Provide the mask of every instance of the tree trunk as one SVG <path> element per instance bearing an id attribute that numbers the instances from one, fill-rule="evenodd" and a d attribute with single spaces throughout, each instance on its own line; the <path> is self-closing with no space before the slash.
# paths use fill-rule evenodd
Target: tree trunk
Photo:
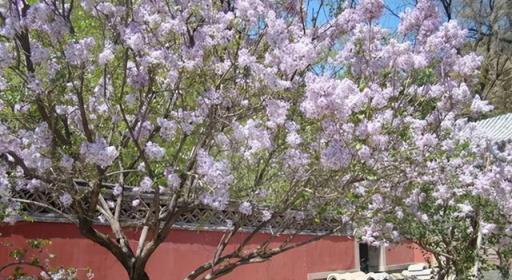
<path id="1" fill-rule="evenodd" d="M 440 269 L 440 271 L 438 271 L 436 279 L 439 280 L 446 280 L 446 278 L 448 275 L 447 271 L 443 270 L 445 269 Z"/>
<path id="2" fill-rule="evenodd" d="M 133 271 L 135 272 L 130 275 L 129 276 L 129 280 L 150 280 L 149 275 L 143 270 L 139 270 L 137 271 Z"/>
<path id="3" fill-rule="evenodd" d="M 116 242 L 112 241 L 109 236 L 95 230 L 92 226 L 91 220 L 81 219 L 79 225 L 79 230 L 81 234 L 96 243 L 108 250 L 119 262 L 123 267 L 127 273 L 130 280 L 150 280 L 149 275 L 145 272 L 146 258 L 143 261 L 134 257 L 132 252 L 124 252 L 120 245 Z"/>

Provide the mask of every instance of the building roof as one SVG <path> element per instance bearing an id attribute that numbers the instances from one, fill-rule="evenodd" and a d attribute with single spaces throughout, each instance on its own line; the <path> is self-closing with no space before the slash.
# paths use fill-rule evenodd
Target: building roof
<path id="1" fill-rule="evenodd" d="M 512 113 L 509 113 L 482 120 L 476 122 L 476 129 L 479 133 L 493 141 L 497 142 L 512 141 Z"/>

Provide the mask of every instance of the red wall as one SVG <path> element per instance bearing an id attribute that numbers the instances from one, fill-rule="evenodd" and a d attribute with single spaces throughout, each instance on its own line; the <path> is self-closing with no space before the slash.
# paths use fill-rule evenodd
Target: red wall
<path id="1" fill-rule="evenodd" d="M 52 244 L 47 251 L 56 254 L 53 264 L 83 268 L 90 267 L 93 271 L 97 280 L 112 279 L 120 280 L 127 279 L 126 273 L 110 254 L 103 248 L 81 237 L 75 226 L 71 224 L 55 223 L 20 223 L 13 226 L 0 226 L 0 242 L 8 242 L 21 247 L 27 239 L 34 239 L 39 238 L 52 240 Z M 307 279 L 308 273 L 338 270 L 347 270 L 355 268 L 354 241 L 348 237 L 332 236 L 284 253 L 275 257 L 270 261 L 263 263 L 243 266 L 237 269 L 232 273 L 222 278 L 223 280 L 236 279 L 243 279 L 247 280 L 258 279 L 294 280 Z M 150 259 L 147 270 L 153 280 L 163 279 L 167 280 L 182 279 L 189 272 L 199 265 L 211 259 L 214 251 L 222 233 L 213 231 L 198 231 L 174 230 Z M 8 249 L 0 245 L 0 264 L 5 264 L 8 260 L 7 253 Z M 255 245 L 267 236 L 260 233 L 251 244 Z M 243 238 L 243 234 L 234 237 L 231 247 Z M 312 236 L 300 236 L 295 242 L 307 238 Z"/>
<path id="2" fill-rule="evenodd" d="M 425 252 L 421 248 L 415 244 L 411 242 L 406 242 L 399 244 L 390 246 L 386 248 L 386 265 L 393 265 L 414 263 L 427 262 L 424 256 Z"/>

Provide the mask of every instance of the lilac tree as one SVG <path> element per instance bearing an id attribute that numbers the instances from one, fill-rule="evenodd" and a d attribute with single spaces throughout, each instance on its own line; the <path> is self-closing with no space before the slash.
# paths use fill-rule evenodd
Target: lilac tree
<path id="1" fill-rule="evenodd" d="M 404 177 L 387 186 L 383 185 L 378 186 L 379 192 L 374 195 L 374 202 L 368 215 L 374 218 L 381 230 L 391 225 L 399 229 L 400 237 L 414 242 L 432 254 L 437 264 L 437 279 L 445 279 L 452 274 L 458 279 L 480 279 L 482 271 L 491 268 L 498 268 L 507 280 L 509 271 L 510 248 L 510 208 L 511 180 L 510 173 L 511 159 L 509 146 L 500 146 L 481 135 L 473 124 L 459 123 L 455 128 L 459 136 L 454 136 L 434 144 L 421 152 L 414 152 L 414 159 L 422 163 L 412 162 L 405 168 Z M 498 258 L 498 264 L 490 257 L 495 254 Z M 404 162 L 412 158 L 406 157 Z"/>
<path id="2" fill-rule="evenodd" d="M 300 243 L 291 242 L 295 232 L 334 217 L 341 226 L 349 222 L 363 240 L 370 243 L 398 236 L 397 227 L 389 223 L 382 227 L 378 217 L 371 216 L 384 200 L 378 194 L 385 190 L 390 194 L 401 195 L 395 184 L 412 177 L 411 168 L 423 168 L 430 150 L 456 149 L 449 145 L 460 118 L 488 109 L 486 103 L 471 93 L 468 86 L 477 72 L 479 58 L 472 54 L 463 56 L 457 51 L 465 42 L 465 31 L 454 22 L 441 23 L 427 1 L 420 1 L 419 7 L 403 16 L 399 36 L 393 36 L 377 24 L 383 8 L 382 0 L 365 0 L 357 5 L 324 16 L 327 2 L 219 0 L 173 1 L 80 1 L 50 0 L 33 3 L 22 0 L 12 0 L 2 7 L 0 57 L 1 79 L 0 136 L 0 190 L 5 221 L 13 220 L 17 209 L 34 202 L 16 198 L 14 190 L 45 191 L 55 196 L 65 210 L 45 205 L 76 224 L 83 236 L 102 246 L 114 255 L 132 279 L 150 279 L 145 270 L 147 261 L 169 233 L 180 215 L 205 206 L 219 212 L 233 206 L 238 209 L 237 219 L 231 221 L 211 260 L 190 273 L 185 279 L 216 279 L 242 265 L 265 261 L 278 254 L 315 240 L 322 235 Z M 274 235 L 287 231 L 291 237 L 278 246 L 270 246 L 272 237 L 255 248 L 246 246 L 257 233 L 267 229 L 284 216 L 286 222 L 271 231 Z M 249 216 L 259 222 L 233 251 L 227 250 L 227 245 Z M 135 224 L 125 224 L 120 217 L 121 207 L 127 202 L 145 215 Z M 128 226 L 141 228 L 137 246 L 131 248 L 125 233 Z M 95 230 L 94 223 L 99 220 L 109 225 L 113 237 Z M 289 232 L 291 223 L 301 225 L 297 230 Z"/>
<path id="3" fill-rule="evenodd" d="M 510 226 L 507 207 L 510 190 L 509 176 L 510 156 L 497 155 L 497 144 L 479 134 L 474 124 L 468 123 L 468 119 L 474 119 L 478 114 L 493 109 L 476 95 L 467 111 L 459 111 L 458 115 L 444 110 L 427 112 L 424 118 L 408 119 L 415 133 L 408 135 L 415 140 L 405 144 L 397 157 L 401 163 L 401 175 L 376 182 L 363 182 L 366 186 L 375 190 L 366 214 L 373 221 L 361 232 L 362 238 L 374 242 L 385 241 L 382 232 L 391 232 L 394 240 L 402 238 L 415 242 L 432 254 L 438 266 L 437 279 L 444 279 L 451 274 L 460 279 L 472 279 L 485 263 L 490 244 L 496 249 L 496 242 L 505 251 L 508 238 L 507 232 Z M 442 73 L 447 65 L 452 65 L 458 74 L 447 74 L 411 77 L 423 85 L 417 89 L 432 93 L 451 88 L 458 92 L 447 100 L 451 107 L 465 103 L 457 98 L 467 94 L 477 81 L 477 71 L 481 58 L 472 53 L 463 56 L 457 51 L 439 45 L 428 54 L 439 55 L 438 73 Z M 424 37 L 426 41 L 444 38 L 461 48 L 467 31 L 452 29 L 456 26 L 452 20 L 442 25 L 441 30 L 450 26 L 441 37 L 432 34 L 442 23 L 434 1 L 418 1 L 417 6 L 400 15 L 402 21 L 398 27 L 398 35 L 407 36 L 412 31 Z M 463 76 L 464 83 L 457 84 L 459 89 L 452 88 L 454 80 Z M 425 77 L 430 81 L 425 84 Z"/>

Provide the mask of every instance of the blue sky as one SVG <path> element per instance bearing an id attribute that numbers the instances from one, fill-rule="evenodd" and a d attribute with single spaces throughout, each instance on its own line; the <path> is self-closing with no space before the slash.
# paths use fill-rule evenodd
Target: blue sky
<path id="1" fill-rule="evenodd" d="M 398 15 L 408 8 L 414 6 L 414 0 L 384 0 L 385 5 L 390 9 L 396 14 Z M 399 18 L 395 15 L 386 9 L 385 9 L 382 17 L 380 21 L 381 26 L 394 31 L 397 27 L 399 22 Z M 309 13 L 308 13 L 310 17 L 312 14 L 311 12 L 317 10 L 319 2 L 315 1 L 311 1 L 310 5 Z M 320 12 L 318 21 L 321 23 L 326 21 L 326 15 Z M 308 19 L 311 20 L 311 18 Z"/>
<path id="2" fill-rule="evenodd" d="M 408 1 L 400 0 L 384 0 L 386 6 L 388 7 L 392 10 L 398 15 L 402 12 L 407 8 L 409 7 L 413 7 L 412 3 Z M 395 30 L 398 25 L 399 21 L 397 17 L 387 10 L 385 10 L 383 15 L 380 21 L 380 24 L 384 27 L 393 30 Z"/>

